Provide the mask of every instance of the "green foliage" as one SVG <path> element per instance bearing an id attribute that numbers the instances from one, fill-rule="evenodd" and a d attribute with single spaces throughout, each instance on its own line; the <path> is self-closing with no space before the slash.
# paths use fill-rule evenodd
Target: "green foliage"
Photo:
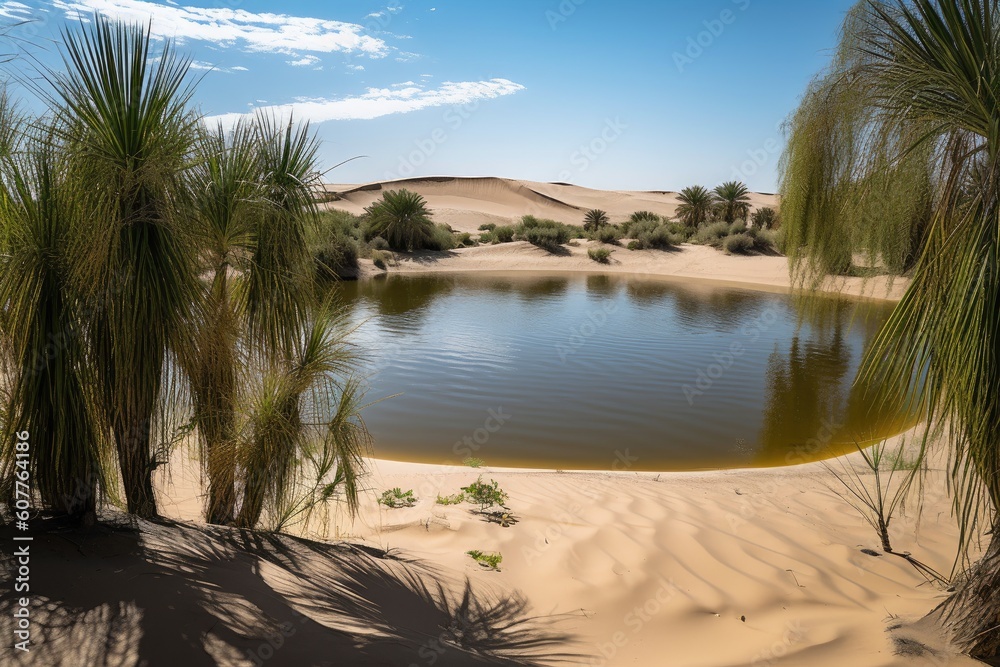
<path id="1" fill-rule="evenodd" d="M 479 226 L 479 231 L 494 231 L 498 226 L 494 223 L 486 223 Z"/>
<path id="2" fill-rule="evenodd" d="M 715 201 L 713 194 L 701 185 L 684 188 L 678 195 L 680 203 L 677 209 L 677 215 L 686 226 L 694 228 L 708 220 L 711 214 Z"/>
<path id="3" fill-rule="evenodd" d="M 751 222 L 753 227 L 764 230 L 780 229 L 780 219 L 778 213 L 775 209 L 768 207 L 763 207 L 754 211 L 751 216 Z"/>
<path id="4" fill-rule="evenodd" d="M 493 230 L 494 232 L 495 238 L 498 243 L 509 243 L 513 241 L 517 231 L 514 226 L 498 226 Z"/>
<path id="5" fill-rule="evenodd" d="M 491 231 L 481 232 L 478 238 L 478 243 L 483 245 L 494 244 L 498 243 L 497 238 L 494 232 Z"/>
<path id="6" fill-rule="evenodd" d="M 373 250 L 371 253 L 371 258 L 373 262 L 374 266 L 382 270 L 387 270 L 388 266 L 392 263 L 392 255 L 390 252 L 381 250 Z"/>
<path id="7" fill-rule="evenodd" d="M 724 240 L 723 247 L 727 254 L 739 254 L 744 255 L 749 254 L 754 250 L 755 244 L 755 239 L 746 233 L 728 235 Z"/>
<path id="8" fill-rule="evenodd" d="M 610 219 L 605 211 L 598 209 L 589 210 L 585 215 L 583 229 L 586 231 L 596 231 L 606 226 L 610 223 Z"/>
<path id="9" fill-rule="evenodd" d="M 367 242 L 367 246 L 369 253 L 379 250 L 384 251 L 389 251 L 390 247 L 387 241 L 381 237 L 375 237 Z"/>
<path id="10" fill-rule="evenodd" d="M 608 225 L 594 231 L 590 232 L 589 237 L 592 240 L 607 244 L 617 245 L 623 236 L 622 232 L 618 227 Z"/>
<path id="11" fill-rule="evenodd" d="M 630 234 L 633 238 L 633 242 L 628 245 L 629 249 L 634 250 L 656 249 L 667 250 L 684 242 L 683 236 L 671 232 L 669 223 L 650 221 L 633 222 L 630 226 Z"/>
<path id="12" fill-rule="evenodd" d="M 485 465 L 487 463 L 482 458 L 474 457 L 468 457 L 463 460 L 463 465 L 474 468 L 479 468 Z"/>
<path id="13" fill-rule="evenodd" d="M 567 243 L 573 236 L 569 226 L 552 220 L 538 219 L 532 216 L 524 216 L 517 232 L 518 237 L 536 246 L 554 253 L 562 250 L 561 246 Z"/>
<path id="14" fill-rule="evenodd" d="M 478 243 L 473 239 L 471 234 L 467 232 L 462 233 L 458 233 L 454 235 L 454 240 L 455 244 L 459 247 L 470 247 L 474 246 Z"/>
<path id="15" fill-rule="evenodd" d="M 487 553 L 477 550 L 471 550 L 465 553 L 483 567 L 496 571 L 500 571 L 500 565 L 503 559 L 502 555 L 499 552 Z"/>
<path id="16" fill-rule="evenodd" d="M 1000 243 L 997 221 L 1000 196 L 1000 125 L 997 121 L 1000 21 L 996 3 L 973 0 L 911 0 L 899 3 L 859 3 L 848 16 L 837 51 L 828 69 L 812 83 L 789 124 L 789 142 L 781 163 L 781 214 L 784 243 L 799 280 L 817 284 L 829 274 L 849 272 L 854 254 L 865 253 L 869 264 L 912 273 L 912 281 L 864 358 L 858 381 L 881 389 L 883 404 L 903 400 L 946 434 L 961 543 L 965 553 L 984 527 L 991 527 L 1000 505 L 1000 355 L 1000 282 L 997 271 Z M 997 598 L 979 596 L 996 582 L 996 559 L 988 555 L 940 611 L 957 646 L 974 656 L 993 657 L 1000 646 L 996 632 Z M 989 553 L 994 555 L 1000 540 L 995 529 Z"/>
<path id="17" fill-rule="evenodd" d="M 438 495 L 436 499 L 436 504 L 441 505 L 448 506 L 461 504 L 466 501 L 464 493 L 459 493 L 448 496 L 444 496 Z"/>
<path id="18" fill-rule="evenodd" d="M 335 210 L 330 210 L 319 214 L 317 224 L 310 234 L 309 249 L 315 263 L 318 279 L 324 280 L 356 277 L 358 266 L 359 246 L 361 234 L 360 225 L 360 218 L 349 213 Z"/>
<path id="19" fill-rule="evenodd" d="M 609 264 L 612 251 L 606 248 L 590 248 L 588 251 L 588 257 L 593 261 L 604 264 Z"/>
<path id="20" fill-rule="evenodd" d="M 404 492 L 400 487 L 395 488 L 384 491 L 378 501 L 378 503 L 392 509 L 413 507 L 417 502 L 412 489 Z"/>
<path id="21" fill-rule="evenodd" d="M 750 211 L 750 201 L 749 190 L 743 182 L 730 181 L 722 184 L 715 188 L 713 192 L 716 202 L 717 215 L 722 221 L 733 224 L 738 218 L 745 223 Z"/>
<path id="22" fill-rule="evenodd" d="M 465 494 L 467 500 L 472 503 L 480 506 L 480 510 L 483 512 L 495 506 L 499 506 L 505 508 L 505 504 L 508 498 L 508 494 L 501 489 L 496 481 L 492 480 L 488 483 L 483 482 L 480 476 L 477 481 L 461 489 Z"/>
<path id="23" fill-rule="evenodd" d="M 424 242 L 422 249 L 437 251 L 446 251 L 455 248 L 457 244 L 457 240 L 455 235 L 451 228 L 447 225 L 439 223 L 433 226 L 430 238 Z"/>
<path id="24" fill-rule="evenodd" d="M 391 249 L 399 251 L 410 251 L 424 249 L 440 249 L 440 238 L 436 238 L 435 227 L 425 201 L 422 195 L 404 189 L 397 191 L 386 191 L 382 198 L 365 209 L 366 217 L 365 239 L 370 240 L 376 236 L 384 238 L 388 243 Z"/>
<path id="25" fill-rule="evenodd" d="M 717 222 L 701 226 L 693 238 L 693 242 L 702 245 L 711 245 L 715 247 L 720 247 L 724 239 L 730 235 L 730 231 L 731 225 L 724 222 Z"/>

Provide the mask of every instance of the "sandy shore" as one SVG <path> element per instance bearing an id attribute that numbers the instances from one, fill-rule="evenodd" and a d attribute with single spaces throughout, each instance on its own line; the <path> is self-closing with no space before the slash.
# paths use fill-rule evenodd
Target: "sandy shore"
<path id="1" fill-rule="evenodd" d="M 971 665 L 974 661 L 950 655 L 934 632 L 912 625 L 947 595 L 900 557 L 879 554 L 876 535 L 838 494 L 834 477 L 820 462 L 788 468 L 699 473 L 634 473 L 625 433 L 607 473 L 478 469 L 373 461 L 359 517 L 353 521 L 335 511 L 309 530 L 335 542 L 329 546 L 199 525 L 203 497 L 200 474 L 182 449 L 157 477 L 162 511 L 181 525 L 139 524 L 139 529 L 65 541 L 50 533 L 38 561 L 38 622 L 45 632 L 37 652 L 19 658 L 22 664 L 224 665 L 626 665 L 695 667 Z M 558 258 L 524 243 L 470 248 L 439 256 L 404 257 L 392 271 L 602 271 L 688 280 L 713 280 L 766 290 L 791 290 L 784 257 L 730 257 L 710 248 L 688 245 L 673 253 L 616 251 L 613 265 L 601 268 L 586 257 L 587 242 L 579 242 Z M 942 460 L 933 460 L 921 493 L 899 513 L 892 527 L 893 544 L 940 572 L 950 573 L 957 540 Z M 501 484 L 517 524 L 506 527 L 484 521 L 469 505 L 438 506 L 436 496 L 454 494 L 481 475 Z M 880 298 L 897 298 L 905 285 L 849 280 L 829 287 Z M 376 496 L 390 487 L 415 490 L 415 507 L 390 510 L 378 506 Z M 500 572 L 484 570 L 465 554 L 472 549 L 503 554 Z M 909 639 L 941 651 L 919 657 L 895 654 Z"/>

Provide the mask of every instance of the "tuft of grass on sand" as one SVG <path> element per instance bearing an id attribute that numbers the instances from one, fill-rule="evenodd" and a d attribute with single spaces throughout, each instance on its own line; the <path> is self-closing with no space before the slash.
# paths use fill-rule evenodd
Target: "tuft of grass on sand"
<path id="1" fill-rule="evenodd" d="M 485 466 L 486 464 L 485 460 L 480 458 L 474 457 L 468 457 L 463 460 L 463 465 L 474 468 L 479 468 Z"/>
<path id="2" fill-rule="evenodd" d="M 502 553 L 496 552 L 488 553 L 477 550 L 471 550 L 466 553 L 481 566 L 499 572 L 500 570 L 500 565 L 503 559 Z"/>
<path id="3" fill-rule="evenodd" d="M 407 507 L 412 507 L 416 504 L 417 500 L 412 489 L 404 492 L 401 488 L 397 487 L 384 491 L 378 502 L 378 503 L 392 509 Z"/>

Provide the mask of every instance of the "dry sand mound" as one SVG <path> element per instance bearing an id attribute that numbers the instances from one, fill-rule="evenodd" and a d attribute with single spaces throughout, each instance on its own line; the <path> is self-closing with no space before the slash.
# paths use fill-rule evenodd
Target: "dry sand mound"
<path id="1" fill-rule="evenodd" d="M 448 224 L 458 231 L 475 231 L 484 223 L 507 224 L 529 214 L 570 224 L 580 224 L 586 211 L 596 208 L 605 210 L 614 222 L 624 221 L 635 211 L 646 210 L 665 216 L 674 216 L 678 205 L 676 192 L 606 191 L 559 183 L 546 183 L 490 177 L 477 178 L 435 177 L 409 179 L 360 185 L 329 185 L 325 188 L 338 198 L 328 206 L 358 214 L 382 196 L 384 190 L 407 189 L 423 195 L 433 212 L 436 221 Z M 773 194 L 753 194 L 751 200 L 754 207 L 775 206 L 777 201 Z"/>

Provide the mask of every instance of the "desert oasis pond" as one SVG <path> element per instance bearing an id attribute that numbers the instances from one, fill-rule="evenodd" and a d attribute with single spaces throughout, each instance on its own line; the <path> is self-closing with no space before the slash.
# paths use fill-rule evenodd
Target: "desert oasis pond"
<path id="1" fill-rule="evenodd" d="M 385 459 L 457 464 L 474 457 L 494 466 L 575 469 L 685 470 L 783 465 L 832 456 L 900 430 L 908 419 L 873 406 L 853 382 L 865 348 L 892 310 L 889 304 L 818 297 L 804 303 L 792 295 L 635 276 L 504 274 L 396 275 L 340 285 L 341 296 L 358 328 L 354 339 L 367 354 L 368 407 L 363 415 L 376 440 L 376 456 Z"/>

